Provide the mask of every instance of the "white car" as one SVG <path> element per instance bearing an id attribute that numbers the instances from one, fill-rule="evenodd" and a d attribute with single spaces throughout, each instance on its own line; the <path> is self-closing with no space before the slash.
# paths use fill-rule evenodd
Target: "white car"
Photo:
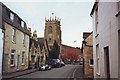
<path id="1" fill-rule="evenodd" d="M 47 64 L 42 64 L 41 66 L 40 64 L 39 70 L 43 71 L 46 70 L 50 70 L 51 68 L 51 66 Z"/>

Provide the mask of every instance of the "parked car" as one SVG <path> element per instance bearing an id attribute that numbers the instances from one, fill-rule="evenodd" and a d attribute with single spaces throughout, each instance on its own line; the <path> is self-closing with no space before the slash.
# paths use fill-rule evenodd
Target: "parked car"
<path id="1" fill-rule="evenodd" d="M 57 68 L 61 67 L 65 65 L 64 62 L 59 59 L 52 59 L 51 66 L 55 68 Z"/>
<path id="2" fill-rule="evenodd" d="M 46 70 L 50 70 L 51 68 L 51 66 L 47 64 L 43 64 L 39 66 L 39 70 L 43 71 Z"/>
<path id="3" fill-rule="evenodd" d="M 83 65 L 83 61 L 80 61 L 80 65 Z"/>
<path id="4" fill-rule="evenodd" d="M 64 66 L 65 66 L 65 63 L 62 61 L 60 61 L 61 65 Z"/>

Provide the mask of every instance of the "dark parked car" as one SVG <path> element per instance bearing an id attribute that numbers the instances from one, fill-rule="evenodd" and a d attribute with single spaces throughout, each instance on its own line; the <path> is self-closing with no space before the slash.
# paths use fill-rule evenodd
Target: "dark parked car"
<path id="1" fill-rule="evenodd" d="M 46 70 L 50 70 L 51 68 L 51 66 L 47 64 L 43 64 L 39 66 L 39 70 L 43 71 Z"/>

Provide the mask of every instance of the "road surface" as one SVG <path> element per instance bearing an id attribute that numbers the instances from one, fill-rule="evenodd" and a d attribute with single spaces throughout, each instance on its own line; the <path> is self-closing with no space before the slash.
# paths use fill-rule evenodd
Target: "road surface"
<path id="1" fill-rule="evenodd" d="M 53 79 L 51 78 L 56 78 L 56 79 L 57 80 L 57 79 L 58 78 L 62 79 L 61 78 L 67 79 L 74 78 L 82 78 L 83 75 L 82 70 L 82 66 L 78 65 L 66 65 L 60 68 L 52 68 L 51 70 L 45 71 L 39 71 L 35 72 L 25 75 L 17 77 L 18 78 L 47 78 L 51 79 L 49 78 Z"/>

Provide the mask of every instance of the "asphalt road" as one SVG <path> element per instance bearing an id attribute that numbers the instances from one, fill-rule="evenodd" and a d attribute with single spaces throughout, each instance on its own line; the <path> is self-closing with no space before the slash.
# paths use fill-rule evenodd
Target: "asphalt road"
<path id="1" fill-rule="evenodd" d="M 39 71 L 32 73 L 22 76 L 16 77 L 19 78 L 68 78 L 66 79 L 71 78 L 79 78 L 83 76 L 82 70 L 82 66 L 78 65 L 66 65 L 60 68 L 52 68 L 51 70 L 45 71 Z"/>

